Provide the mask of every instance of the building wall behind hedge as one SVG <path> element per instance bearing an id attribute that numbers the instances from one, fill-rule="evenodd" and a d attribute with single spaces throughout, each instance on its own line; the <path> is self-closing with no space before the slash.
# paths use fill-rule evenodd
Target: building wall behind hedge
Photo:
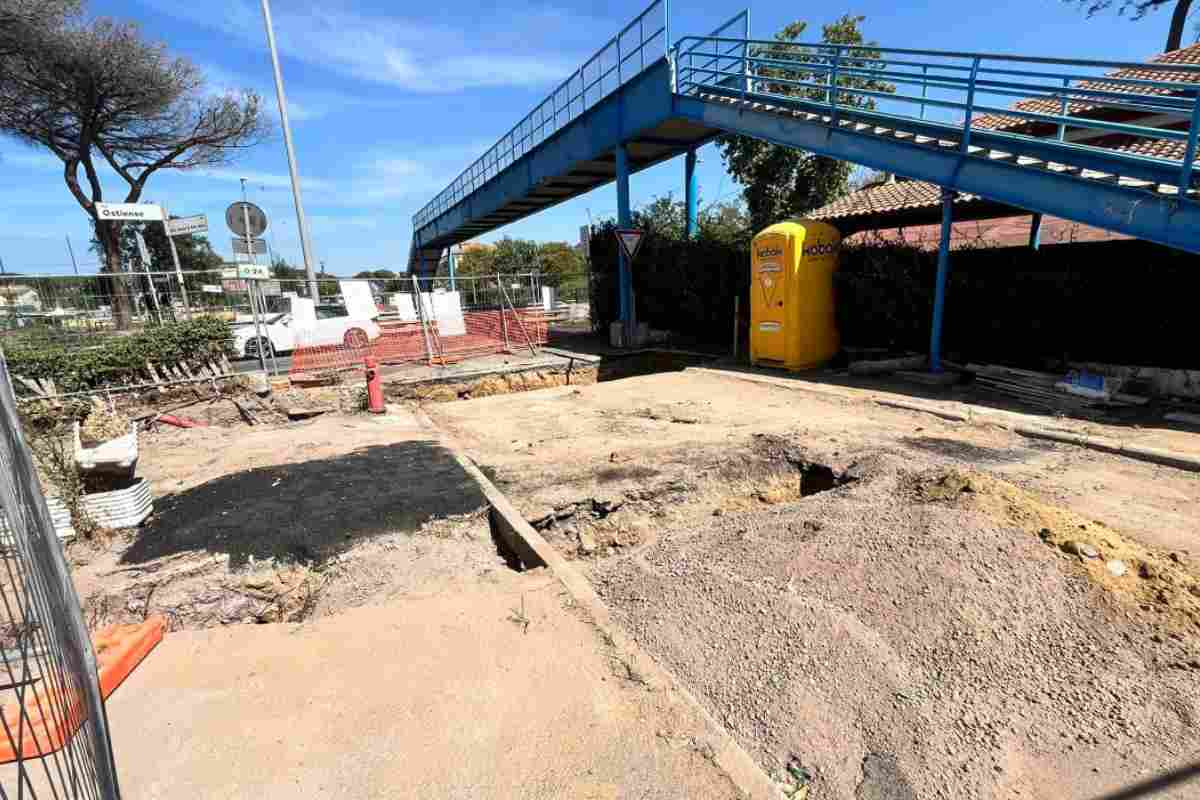
<path id="1" fill-rule="evenodd" d="M 1139 240 L 1044 245 L 1038 252 L 1022 247 L 959 250 L 952 253 L 943 345 L 947 358 L 1040 366 L 1048 358 L 1183 368 L 1200 366 L 1194 342 L 1200 301 L 1200 262 L 1195 256 Z M 734 293 L 740 294 L 742 314 L 748 317 L 749 247 L 712 242 L 675 240 L 647 235 L 633 268 L 638 320 L 713 344 L 728 344 Z M 864 244 L 844 248 L 836 281 L 838 318 L 844 344 L 926 352 L 928 346 L 937 253 L 896 245 Z M 604 331 L 617 318 L 616 243 L 610 229 L 600 229 L 592 236 L 592 317 Z"/>

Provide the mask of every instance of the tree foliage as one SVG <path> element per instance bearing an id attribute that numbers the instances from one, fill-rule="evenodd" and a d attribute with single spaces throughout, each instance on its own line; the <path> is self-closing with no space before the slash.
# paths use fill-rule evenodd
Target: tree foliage
<path id="1" fill-rule="evenodd" d="M 379 292 L 387 293 L 411 291 L 411 284 L 406 275 L 385 269 L 360 271 L 351 276 L 356 279 L 369 279 Z"/>
<path id="2" fill-rule="evenodd" d="M 793 148 L 776 145 L 751 137 L 726 134 L 716 141 L 729 173 L 744 187 L 743 194 L 752 228 L 757 230 L 788 217 L 800 216 L 845 194 L 854 165 Z M 811 68 L 815 64 L 827 65 L 833 57 L 833 49 L 798 48 L 789 44 L 797 41 L 808 25 L 797 20 L 775 35 L 775 42 L 752 47 L 752 55 L 786 66 L 757 66 L 754 73 L 762 91 L 823 103 L 827 102 L 827 89 L 816 86 L 826 81 L 826 72 Z M 838 74 L 838 87 L 885 92 L 894 92 L 894 86 L 874 76 L 881 67 L 878 51 L 852 48 L 839 54 L 839 69 L 855 69 L 859 74 Z M 868 47 L 873 44 L 865 41 L 860 26 L 865 17 L 847 15 L 823 27 L 822 43 Z M 875 107 L 874 98 L 842 91 L 837 96 L 838 107 L 870 110 Z M 797 87 L 794 82 L 810 84 Z"/>
<path id="3" fill-rule="evenodd" d="M 309 285 L 307 281 L 307 274 L 304 268 L 292 265 L 281 257 L 276 256 L 271 266 L 272 275 L 277 279 L 288 282 L 283 291 L 293 291 L 302 297 L 309 297 Z M 322 298 L 331 298 L 341 293 L 337 279 L 330 276 L 323 271 L 317 273 L 318 285 L 318 292 Z"/>
<path id="4" fill-rule="evenodd" d="M 729 243 L 748 241 L 752 233 L 749 218 L 743 206 L 739 203 L 721 202 L 699 208 L 697 219 L 699 240 L 704 240 Z M 633 225 L 651 236 L 674 240 L 683 240 L 686 236 L 686 209 L 684 201 L 676 199 L 672 192 L 662 197 L 657 197 L 648 204 L 633 211 Z"/>
<path id="5" fill-rule="evenodd" d="M 504 237 L 493 245 L 469 249 L 457 258 L 456 274 L 464 276 L 481 276 L 536 272 L 541 273 L 543 285 L 557 286 L 564 276 L 586 272 L 586 264 L 583 258 L 575 249 L 565 242 L 540 242 Z M 440 274 L 446 274 L 449 270 L 444 267 Z"/>
<path id="6" fill-rule="evenodd" d="M 80 11 L 81 0 L 0 0 L 0 59 L 10 56 L 16 56 L 21 50 L 39 46 L 44 36 L 64 25 L 67 19 Z M 0 62 L 0 73 L 7 66 Z"/>
<path id="7" fill-rule="evenodd" d="M 63 178 L 74 199 L 92 220 L 104 254 L 104 271 L 122 272 L 121 221 L 99 219 L 95 204 L 103 200 L 135 203 L 142 198 L 149 178 L 161 170 L 189 170 L 225 163 L 236 153 L 259 142 L 270 129 L 259 96 L 251 91 L 215 95 L 206 91 L 200 70 L 186 59 L 169 57 L 164 45 L 144 40 L 137 25 L 102 18 L 90 22 L 66 15 L 37 26 L 9 25 L 11 44 L 0 67 L 0 131 L 36 147 L 46 148 L 63 162 Z M 105 192 L 97 163 L 105 163 L 125 184 L 120 190 Z M 125 302 L 114 304 L 114 318 L 119 326 L 127 325 L 130 311 Z M 0 0 L 16 9 L 29 0 Z"/>
<path id="8" fill-rule="evenodd" d="M 1164 48 L 1167 52 L 1180 49 L 1185 26 L 1192 10 L 1193 0 L 1064 0 L 1069 4 L 1084 8 L 1089 17 L 1115 7 L 1119 15 L 1128 15 L 1131 20 L 1139 20 L 1165 6 L 1173 6 L 1172 16 Z"/>

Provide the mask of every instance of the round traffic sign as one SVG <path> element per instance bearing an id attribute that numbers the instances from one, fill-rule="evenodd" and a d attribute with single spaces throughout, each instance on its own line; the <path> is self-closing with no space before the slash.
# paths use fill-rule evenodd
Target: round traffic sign
<path id="1" fill-rule="evenodd" d="M 227 209 L 225 215 L 227 225 L 233 233 L 241 237 L 258 237 L 267 229 L 268 223 L 267 217 L 260 207 L 245 201 L 239 201 L 230 205 Z M 247 219 L 249 224 L 249 233 L 247 229 Z"/>

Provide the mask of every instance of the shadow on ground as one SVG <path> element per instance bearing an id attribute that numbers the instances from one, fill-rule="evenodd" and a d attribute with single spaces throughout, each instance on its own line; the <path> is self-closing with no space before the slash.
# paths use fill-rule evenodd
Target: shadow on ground
<path id="1" fill-rule="evenodd" d="M 1019 448 L 1003 449 L 988 447 L 948 438 L 925 436 L 902 437 L 901 442 L 909 447 L 925 452 L 952 458 L 970 463 L 981 464 L 993 463 L 998 464 L 1023 462 L 1032 457 L 1036 451 L 1053 449 L 1052 443 L 1033 442 L 1028 446 Z"/>
<path id="2" fill-rule="evenodd" d="M 194 488 L 156 499 L 156 511 L 121 558 L 123 563 L 140 563 L 185 552 L 228 553 L 232 570 L 247 564 L 250 558 L 321 563 L 355 545 L 361 539 L 387 533 L 415 531 L 431 518 L 472 512 L 487 504 L 478 486 L 444 446 L 432 441 L 408 441 L 390 445 L 369 446 L 333 458 L 261 467 L 221 477 Z"/>

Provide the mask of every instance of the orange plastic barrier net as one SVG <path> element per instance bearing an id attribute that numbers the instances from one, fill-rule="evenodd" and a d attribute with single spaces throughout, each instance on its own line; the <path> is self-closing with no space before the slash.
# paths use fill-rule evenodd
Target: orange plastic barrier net
<path id="1" fill-rule="evenodd" d="M 289 375 L 313 374 L 343 369 L 361 365 L 366 357 L 373 357 L 379 364 L 394 364 L 424 362 L 431 365 L 449 363 L 466 358 L 503 353 L 516 353 L 547 344 L 548 338 L 548 317 L 540 307 L 463 312 L 461 325 L 457 320 L 449 323 L 409 321 L 381 322 L 382 335 L 364 347 L 349 347 L 344 345 L 298 346 L 293 352 Z M 447 333 L 451 330 L 464 332 Z"/>
<path id="2" fill-rule="evenodd" d="M 41 676 L 26 692 L 21 701 L 6 704 L 2 710 L 5 736 L 0 736 L 0 764 L 47 755 L 61 749 L 86 719 L 86 707 L 79 689 L 75 687 L 65 687 L 58 676 Z M 93 644 L 96 654 L 101 694 L 106 699 L 162 639 L 166 628 L 166 618 L 152 616 L 143 623 L 107 626 L 93 634 Z"/>

